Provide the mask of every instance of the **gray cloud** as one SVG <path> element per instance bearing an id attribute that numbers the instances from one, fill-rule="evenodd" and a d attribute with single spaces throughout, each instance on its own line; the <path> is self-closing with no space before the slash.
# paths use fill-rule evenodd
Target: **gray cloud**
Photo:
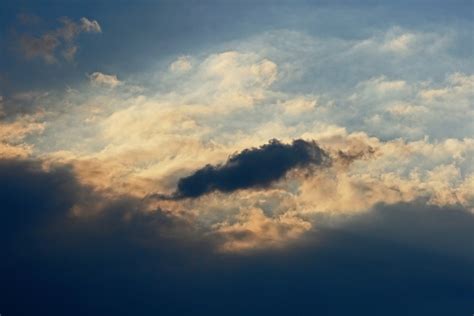
<path id="1" fill-rule="evenodd" d="M 185 315 L 197 310 L 206 315 L 221 315 L 223 310 L 230 315 L 261 315 L 267 313 L 274 315 L 288 315 L 295 311 L 306 311 L 310 314 L 335 315 L 359 314 L 370 315 L 384 310 L 384 315 L 431 315 L 464 314 L 470 312 L 473 292 L 472 263 L 473 215 L 462 208 L 441 208 L 426 205 L 424 201 L 390 205 L 379 205 L 371 211 L 348 219 L 337 226 L 320 220 L 317 229 L 307 233 L 299 243 L 284 249 L 264 250 L 245 255 L 217 254 L 212 251 L 214 241 L 196 237 L 190 225 L 163 212 L 139 212 L 140 202 L 126 197 L 114 201 L 99 197 L 77 182 L 69 167 L 56 167 L 47 171 L 41 168 L 38 161 L 1 160 L 0 165 L 0 228 L 2 259 L 0 265 L 2 310 L 9 314 L 22 315 L 36 313 L 52 315 L 75 315 L 112 313 L 116 315 L 142 314 Z M 85 199 L 101 199 L 106 205 L 101 213 L 85 218 L 69 217 L 68 208 Z"/>

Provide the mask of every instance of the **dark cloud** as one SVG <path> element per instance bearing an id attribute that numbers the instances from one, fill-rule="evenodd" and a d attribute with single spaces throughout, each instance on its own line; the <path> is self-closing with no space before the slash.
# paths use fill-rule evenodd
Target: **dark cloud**
<path id="1" fill-rule="evenodd" d="M 424 249 L 448 257 L 459 257 L 474 263 L 474 215 L 461 207 L 443 207 L 428 205 L 428 201 L 423 199 L 417 202 L 389 205 L 381 204 L 375 207 L 374 211 L 354 216 L 344 225 L 344 231 L 369 236 L 373 239 L 383 240 L 419 249 Z"/>
<path id="2" fill-rule="evenodd" d="M 214 166 L 208 165 L 189 176 L 182 178 L 178 181 L 177 190 L 173 197 L 178 199 L 183 198 L 195 198 L 213 191 L 231 192 L 236 190 L 250 188 L 259 188 L 266 187 L 285 176 L 287 172 L 294 168 L 307 167 L 311 165 L 319 165 L 329 162 L 329 157 L 324 150 L 319 147 L 314 141 L 310 142 L 299 139 L 293 141 L 292 144 L 284 144 L 275 139 L 258 148 L 246 149 L 230 157 L 225 164 Z"/>
<path id="3" fill-rule="evenodd" d="M 297 314 L 320 315 L 465 315 L 472 313 L 474 298 L 473 252 L 474 216 L 463 208 L 427 206 L 424 201 L 391 205 L 379 205 L 371 211 L 348 218 L 339 225 L 328 224 L 322 219 L 317 219 L 317 229 L 308 233 L 303 239 L 285 248 L 242 254 L 217 254 L 213 252 L 216 240 L 203 238 L 190 224 L 159 211 L 148 213 L 140 212 L 140 202 L 128 197 L 108 201 L 78 183 L 68 167 L 55 167 L 45 171 L 38 161 L 0 161 L 1 243 L 0 278 L 0 310 L 3 315 L 187 315 L 191 314 L 214 315 L 288 315 Z M 106 204 L 99 213 L 79 219 L 68 216 L 70 207 L 85 200 L 96 200 Z"/>
<path id="4" fill-rule="evenodd" d="M 0 204 L 1 208 L 0 217 L 0 229 L 3 236 L 8 238 L 2 238 L 0 242 L 9 242 L 11 237 L 24 232 L 31 233 L 31 228 L 35 227 L 39 227 L 41 222 L 50 220 L 62 212 L 70 208 L 78 197 L 80 187 L 75 181 L 69 169 L 64 167 L 54 169 L 47 172 L 42 169 L 40 162 L 34 161 L 0 160 Z M 2 246 L 8 246 L 8 243 Z"/>
<path id="5" fill-rule="evenodd" d="M 139 276 L 140 282 L 144 281 L 144 273 L 160 273 L 152 277 L 168 279 L 167 272 L 174 276 L 176 264 L 190 260 L 199 262 L 213 251 L 212 241 L 196 237 L 197 231 L 184 220 L 170 216 L 158 209 L 150 213 L 141 212 L 141 201 L 125 196 L 114 199 L 104 197 L 79 183 L 69 166 L 53 166 L 46 171 L 39 160 L 0 160 L 0 268 L 0 310 L 2 314 L 17 315 L 27 315 L 32 313 L 53 315 L 108 314 L 114 297 L 121 292 L 126 295 L 128 285 L 136 291 L 145 283 L 133 287 L 133 278 Z M 73 206 L 85 204 L 86 216 L 74 217 L 71 212 Z M 101 298 L 100 291 L 113 291 Z M 127 301 L 134 301 L 136 297 L 134 292 Z"/>
<path id="6" fill-rule="evenodd" d="M 74 233 L 80 230 L 82 235 L 86 230 L 90 234 L 113 232 L 127 228 L 126 238 L 142 242 L 153 238 L 147 238 L 154 235 L 181 238 L 192 234 L 184 219 L 180 220 L 170 216 L 158 209 L 151 213 L 140 212 L 143 206 L 140 200 L 125 196 L 113 198 L 107 198 L 96 192 L 91 188 L 80 184 L 69 166 L 51 166 L 46 170 L 41 161 L 29 160 L 0 159 L 0 230 L 3 237 L 0 241 L 1 248 L 15 251 L 22 242 L 31 241 L 37 237 L 44 237 L 50 233 Z M 73 216 L 72 209 L 76 206 L 80 206 L 83 216 Z"/>

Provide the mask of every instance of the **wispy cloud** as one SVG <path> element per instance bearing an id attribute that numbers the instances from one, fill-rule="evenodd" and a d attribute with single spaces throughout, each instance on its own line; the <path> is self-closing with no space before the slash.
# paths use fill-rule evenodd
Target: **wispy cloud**
<path id="1" fill-rule="evenodd" d="M 107 87 L 114 88 L 122 83 L 117 77 L 116 75 L 109 75 L 99 72 L 93 72 L 92 74 L 88 75 L 89 78 L 91 83 L 99 85 L 102 85 Z"/>
<path id="2" fill-rule="evenodd" d="M 40 58 L 45 62 L 49 64 L 55 63 L 59 61 L 58 51 L 60 51 L 60 55 L 67 61 L 73 61 L 78 48 L 76 41 L 77 36 L 82 33 L 101 33 L 102 31 L 99 23 L 95 20 L 90 20 L 85 17 L 81 18 L 79 22 L 75 22 L 67 17 L 64 17 L 58 20 L 62 25 L 62 26 L 53 30 L 46 31 L 38 36 L 27 34 L 20 35 L 19 40 L 19 48 L 22 54 L 28 59 Z"/>

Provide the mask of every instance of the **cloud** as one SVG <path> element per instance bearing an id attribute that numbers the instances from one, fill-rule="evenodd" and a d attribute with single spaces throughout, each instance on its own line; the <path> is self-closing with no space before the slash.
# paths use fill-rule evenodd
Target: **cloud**
<path id="1" fill-rule="evenodd" d="M 458 36 L 459 24 L 468 33 L 471 22 L 456 20 L 457 30 L 448 30 L 455 24 L 420 26 L 419 17 L 405 28 L 384 30 L 400 12 L 394 12 L 375 27 L 372 22 L 379 14 L 368 14 L 363 29 L 347 27 L 360 10 L 335 10 L 323 6 L 307 21 L 278 19 L 277 27 L 291 26 L 300 31 L 277 30 L 245 37 L 261 28 L 245 27 L 217 36 L 193 37 L 190 42 L 181 31 L 162 55 L 152 54 L 143 73 L 127 73 L 137 63 L 127 63 L 125 71 L 92 74 L 86 80 L 92 84 L 76 83 L 67 75 L 62 86 L 46 93 L 0 91 L 4 97 L 0 129 L 0 156 L 9 160 L 0 162 L 0 245 L 1 313 L 11 315 L 180 314 L 279 315 L 303 314 L 420 315 L 468 314 L 472 309 L 472 253 L 474 197 L 474 142 L 472 128 L 473 78 L 467 36 Z M 59 32 L 27 33 L 38 42 L 34 58 L 52 62 L 72 61 L 79 50 L 79 34 L 102 31 L 96 20 L 62 20 Z M 327 156 L 328 165 L 298 160 L 306 156 L 296 151 L 293 139 L 301 140 L 305 149 L 314 140 Z M 155 192 L 191 198 L 146 199 Z M 46 45 L 41 38 L 51 33 L 58 42 Z M 208 46 L 223 38 L 235 38 L 232 42 Z M 136 82 L 142 87 L 133 91 L 125 82 Z M 328 27 L 327 23 L 342 22 L 345 27 Z M 276 149 L 288 155 L 270 154 L 270 148 Z M 149 28 L 138 27 L 144 39 Z M 26 115 L 42 109 L 44 116 Z M 146 57 L 153 47 L 139 52 Z M 63 93 L 64 84 L 74 85 Z M 265 143 L 275 137 L 280 143 Z M 97 90 L 96 85 L 114 88 Z M 238 19 L 244 27 L 248 19 Z"/>
<path id="2" fill-rule="evenodd" d="M 314 142 L 309 142 L 300 139 L 294 140 L 292 144 L 284 144 L 276 140 L 271 140 L 269 143 L 257 148 L 246 149 L 241 152 L 230 157 L 224 164 L 215 166 L 208 165 L 189 176 L 179 179 L 176 192 L 173 197 L 180 199 L 183 198 L 195 198 L 216 190 L 224 192 L 230 192 L 241 189 L 252 188 L 264 188 L 283 177 L 289 170 L 300 167 L 303 168 L 313 165 L 321 165 L 329 162 L 329 156 Z"/>
<path id="3" fill-rule="evenodd" d="M 84 17 L 83 16 L 80 20 L 81 24 L 81 28 L 86 32 L 90 32 L 101 33 L 102 31 L 101 27 L 97 21 L 95 20 L 90 20 Z"/>
<path id="4" fill-rule="evenodd" d="M 180 57 L 170 65 L 169 69 L 174 75 L 163 75 L 156 79 L 163 82 L 162 87 L 172 86 L 173 90 L 167 90 L 163 93 L 175 101 L 178 97 L 182 104 L 207 105 L 207 111 L 211 109 L 215 112 L 231 112 L 236 110 L 252 108 L 267 97 L 271 85 L 278 80 L 278 67 L 274 62 L 257 54 L 230 50 L 207 55 L 204 59 L 191 62 L 190 57 Z M 186 76 L 177 78 L 176 73 L 185 71 Z"/>
<path id="5" fill-rule="evenodd" d="M 25 141 L 26 137 L 33 134 L 40 134 L 45 130 L 45 125 L 41 119 L 42 114 L 40 113 L 33 115 L 18 115 L 14 120 L 4 121 L 0 121 L 0 159 L 20 157 L 25 158 L 31 154 L 33 146 Z"/>
<path id="6" fill-rule="evenodd" d="M 388 38 L 382 47 L 383 50 L 390 51 L 396 53 L 408 53 L 411 47 L 415 41 L 416 39 L 415 35 L 410 33 L 403 33 L 405 34 L 398 35 L 391 38 Z"/>
<path id="7" fill-rule="evenodd" d="M 386 30 L 383 32 L 374 32 L 374 35 L 359 42 L 353 47 L 354 51 L 365 51 L 377 55 L 381 54 L 387 57 L 408 61 L 416 53 L 432 54 L 433 53 L 445 49 L 447 44 L 446 34 L 441 35 L 434 32 L 429 32 L 403 28 L 399 26 L 395 26 Z"/>
<path id="8" fill-rule="evenodd" d="M 449 75 L 445 80 L 445 85 L 441 87 L 425 87 L 419 92 L 419 96 L 426 101 L 433 101 L 445 104 L 450 103 L 462 103 L 456 106 L 466 106 L 469 102 L 465 99 L 472 97 L 474 88 L 474 75 L 471 75 L 457 72 Z"/>
<path id="9" fill-rule="evenodd" d="M 290 99 L 282 103 L 282 105 L 286 114 L 293 115 L 299 115 L 304 113 L 313 111 L 317 105 L 317 99 L 313 98 L 297 97 L 298 98 Z"/>
<path id="10" fill-rule="evenodd" d="M 75 54 L 77 53 L 78 47 L 76 46 L 72 46 L 67 48 L 62 52 L 62 54 L 65 60 L 70 62 L 74 60 Z"/>
<path id="11" fill-rule="evenodd" d="M 400 102 L 396 102 L 389 108 L 386 110 L 391 114 L 397 116 L 405 116 L 418 115 L 420 114 L 429 112 L 428 108 L 424 106 L 418 105 L 412 105 L 409 103 Z"/>
<path id="12" fill-rule="evenodd" d="M 171 72 L 176 73 L 183 73 L 187 72 L 192 68 L 192 64 L 191 60 L 189 56 L 179 56 L 175 61 L 170 64 L 169 68 Z"/>
<path id="13" fill-rule="evenodd" d="M 256 36 L 266 47 L 236 45 L 240 50 L 227 51 L 221 47 L 208 55 L 190 55 L 192 66 L 183 77 L 170 73 L 168 58 L 154 80 L 143 80 L 143 90 L 132 91 L 125 85 L 117 85 L 114 90 L 93 88 L 87 84 L 63 95 L 51 93 L 34 101 L 47 109 L 43 134 L 31 133 L 19 143 L 32 147 L 28 154 L 40 155 L 49 161 L 71 165 L 79 182 L 111 198 L 127 195 L 140 200 L 156 192 L 163 192 L 166 197 L 172 196 L 180 179 L 193 178 L 193 172 L 201 171 L 210 183 L 197 198 L 156 201 L 152 199 L 145 201 L 176 216 L 194 215 L 194 223 L 223 238 L 227 246 L 219 249 L 260 249 L 301 239 L 306 227 L 318 226 L 311 216 L 320 212 L 331 216 L 347 216 L 367 211 L 378 203 L 412 202 L 422 197 L 428 205 L 458 206 L 473 210 L 472 139 L 467 122 L 470 118 L 469 104 L 472 81 L 469 74 L 453 73 L 440 82 L 412 80 L 410 76 L 379 73 L 379 65 L 344 88 L 337 84 L 337 91 L 320 89 L 323 80 L 314 75 L 314 85 L 308 90 L 289 84 L 288 80 L 300 82 L 293 69 L 300 67 L 305 71 L 318 69 L 333 84 L 332 72 L 322 66 L 345 64 L 345 57 L 359 65 L 367 56 L 355 56 L 351 49 L 359 40 L 330 40 L 277 32 L 271 38 Z M 255 148 L 273 138 L 281 139 L 282 144 L 290 144 L 293 139 L 315 140 L 331 157 L 332 166 L 313 172 L 299 172 L 297 168 L 287 170 L 284 176 L 263 187 L 256 180 L 243 190 L 211 188 L 222 184 L 220 171 L 229 155 L 242 152 L 246 148 Z M 6 110 L 16 108 L 21 100 L 31 98 L 27 95 L 17 95 L 17 104 L 10 103 L 13 97 L 5 98 Z M 86 215 L 88 209 L 96 209 L 86 206 L 75 209 L 77 216 Z M 447 129 L 439 128 L 448 121 L 458 123 Z M 274 42 L 285 37 L 284 50 Z M 381 58 L 388 54 L 377 51 Z"/>
<path id="14" fill-rule="evenodd" d="M 462 208 L 427 206 L 421 201 L 391 205 L 381 204 L 362 214 L 338 219 L 318 217 L 310 230 L 303 221 L 288 217 L 272 223 L 257 209 L 242 214 L 242 223 L 222 225 L 216 235 L 194 230 L 196 226 L 171 216 L 164 211 L 142 212 L 140 202 L 133 199 L 105 200 L 77 182 L 71 169 L 66 166 L 45 169 L 40 162 L 3 160 L 0 164 L 0 228 L 0 243 L 4 260 L 0 260 L 1 291 L 4 301 L 3 310 L 12 314 L 84 315 L 84 313 L 99 314 L 105 310 L 116 315 L 128 315 L 132 312 L 164 314 L 172 308 L 172 314 L 188 314 L 197 308 L 204 313 L 217 316 L 238 298 L 246 301 L 246 305 L 236 304 L 230 315 L 248 313 L 250 306 L 256 313 L 289 314 L 297 308 L 325 314 L 329 306 L 331 314 L 370 314 L 374 309 L 383 310 L 397 298 L 398 302 L 386 315 L 402 315 L 409 305 L 412 315 L 429 314 L 469 313 L 471 306 L 473 253 L 469 241 L 473 239 L 474 216 Z M 299 243 L 293 242 L 290 247 L 259 248 L 252 252 L 236 253 L 213 252 L 215 244 L 245 248 L 253 242 L 275 244 L 285 235 L 299 236 Z M 86 218 L 71 216 L 70 208 L 86 199 L 103 203 L 102 211 Z M 258 290 L 266 294 L 257 298 L 254 289 Z"/>
<path id="15" fill-rule="evenodd" d="M 80 181 L 112 195 L 127 194 L 140 198 L 156 192 L 172 194 L 178 181 L 207 164 L 217 166 L 233 153 L 257 146 L 276 136 L 286 143 L 294 139 L 313 139 L 332 155 L 333 167 L 304 178 L 292 173 L 262 190 L 250 188 L 241 194 L 236 191 L 216 196 L 213 191 L 192 204 L 182 200 L 170 206 L 173 211 L 197 213 L 203 221 L 215 223 L 232 222 L 238 212 L 260 208 L 259 201 L 271 204 L 271 213 L 267 208 L 264 213 L 271 220 L 278 217 L 283 209 L 280 205 L 302 214 L 321 212 L 332 214 L 363 212 L 379 202 L 394 203 L 413 200 L 420 197 L 429 197 L 428 202 L 438 205 L 454 205 L 458 203 L 468 208 L 472 207 L 469 177 L 473 169 L 469 167 L 472 139 L 434 140 L 427 138 L 418 141 L 384 140 L 360 131 L 349 132 L 343 126 L 315 123 L 316 117 L 303 116 L 293 121 L 281 111 L 275 111 L 275 103 L 263 104 L 242 112 L 218 113 L 197 104 L 181 104 L 179 100 L 161 96 L 127 95 L 120 89 L 116 89 L 113 96 L 100 96 L 71 104 L 71 118 L 62 125 L 52 122 L 47 126 L 62 126 L 63 133 L 54 144 L 61 142 L 60 151 L 49 156 L 72 165 L 77 172 Z M 384 78 L 367 83 L 367 95 L 396 97 L 388 87 L 394 86 L 398 92 L 417 93 L 407 84 L 392 84 L 393 80 Z M 338 108 L 325 102 L 321 102 L 313 111 L 325 111 L 336 117 Z M 452 178 L 446 187 L 433 177 L 443 171 Z M 271 197 L 252 193 L 259 191 L 270 191 L 276 186 L 280 191 Z M 226 218 L 215 218 L 215 213 L 224 213 Z M 97 119 L 82 123 L 93 114 Z M 93 131 L 94 138 L 79 136 L 88 134 Z M 100 112 L 96 113 L 96 104 L 100 104 Z M 292 100 L 285 95 L 280 98 Z M 436 168 L 445 165 L 448 169 Z M 360 158 L 352 164 L 353 158 Z M 57 137 L 53 133 L 47 137 Z"/>
<path id="16" fill-rule="evenodd" d="M 18 91 L 4 95 L 0 103 L 1 111 L 0 115 L 4 122 L 10 122 L 21 116 L 27 115 L 34 116 L 38 116 L 44 114 L 46 106 L 50 104 L 50 99 L 52 95 L 51 91 L 37 90 L 26 90 L 24 91 Z"/>
<path id="17" fill-rule="evenodd" d="M 122 83 L 117 77 L 116 75 L 109 75 L 99 72 L 94 72 L 88 76 L 91 82 L 95 84 L 106 86 L 111 87 L 109 88 L 114 88 Z"/>
<path id="18" fill-rule="evenodd" d="M 421 81 L 409 82 L 402 80 L 391 80 L 383 76 L 367 80 L 357 84 L 352 93 L 346 100 L 351 106 L 357 108 L 361 114 L 358 119 L 349 118 L 339 114 L 341 118 L 341 124 L 348 126 L 349 120 L 353 129 L 364 130 L 382 137 L 394 138 L 401 137 L 414 140 L 427 136 L 437 139 L 446 137 L 457 138 L 471 137 L 474 125 L 470 124 L 474 116 L 470 100 L 473 94 L 473 75 L 461 73 L 452 73 L 439 83 L 428 81 Z"/>
<path id="19" fill-rule="evenodd" d="M 0 161 L 0 200 L 2 204 L 0 215 L 2 217 L 1 224 L 1 230 L 3 235 L 6 239 L 2 238 L 3 246 L 13 247 L 14 235 L 21 235 L 21 231 L 27 230 L 27 233 L 34 233 L 30 229 L 43 225 L 49 225 L 55 215 L 66 213 L 73 205 L 77 198 L 76 194 L 80 194 L 79 186 L 68 168 L 64 167 L 53 168 L 48 171 L 43 168 L 41 161 L 35 160 L 17 159 L 8 159 L 2 158 Z"/>
<path id="20" fill-rule="evenodd" d="M 22 54 L 28 59 L 40 58 L 45 62 L 49 64 L 58 62 L 57 50 L 61 49 L 61 54 L 66 61 L 72 61 L 78 49 L 78 46 L 75 41 L 78 35 L 82 33 L 100 33 L 101 29 L 99 23 L 95 20 L 90 20 L 84 17 L 77 23 L 66 17 L 64 17 L 58 20 L 61 22 L 62 26 L 53 30 L 45 31 L 42 35 L 36 36 L 25 34 L 21 35 L 19 39 L 19 48 Z"/>
<path id="21" fill-rule="evenodd" d="M 283 247 L 301 236 L 312 228 L 311 222 L 303 219 L 290 212 L 288 212 L 274 218 L 266 216 L 261 208 L 253 208 L 242 211 L 238 215 L 235 222 L 222 222 L 217 224 L 213 227 L 215 235 L 221 240 L 218 246 L 218 250 L 225 252 L 242 252 L 268 248 L 276 248 Z"/>
<path id="22" fill-rule="evenodd" d="M 51 34 L 45 34 L 40 37 L 35 37 L 28 35 L 24 35 L 19 39 L 20 49 L 24 56 L 28 59 L 32 59 L 38 57 L 43 59 L 46 63 L 51 64 L 56 62 L 55 49 L 61 44 L 57 37 Z"/>

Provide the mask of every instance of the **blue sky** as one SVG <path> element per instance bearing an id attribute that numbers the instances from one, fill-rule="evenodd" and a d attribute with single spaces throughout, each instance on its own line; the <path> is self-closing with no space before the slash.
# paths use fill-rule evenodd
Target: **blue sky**
<path id="1" fill-rule="evenodd" d="M 332 5 L 317 2 L 297 1 L 295 5 L 284 1 L 274 3 L 264 2 L 205 1 L 201 2 L 140 2 L 132 6 L 126 2 L 120 1 L 111 5 L 110 1 L 86 2 L 71 1 L 67 3 L 41 1 L 32 3 L 4 2 L 2 12 L 2 37 L 8 39 L 20 29 L 17 16 L 22 13 L 36 15 L 42 19 L 40 26 L 46 29 L 59 25 L 56 20 L 64 15 L 77 20 L 85 15 L 98 20 L 105 31 L 99 36 L 81 36 L 79 42 L 84 42 L 85 50 L 78 52 L 75 65 L 60 65 L 52 69 L 33 63 L 25 66 L 10 45 L 2 45 L 2 66 L 14 78 L 11 84 L 15 87 L 25 84 L 16 73 L 28 70 L 33 80 L 30 85 L 49 87 L 63 84 L 65 76 L 72 84 L 81 79 L 84 72 L 91 72 L 97 68 L 124 75 L 139 73 L 147 70 L 150 64 L 169 59 L 176 55 L 201 53 L 225 42 L 244 39 L 255 34 L 278 29 L 289 29 L 327 38 L 358 39 L 364 38 L 376 31 L 382 31 L 395 27 L 427 31 L 443 29 L 455 29 L 461 38 L 452 52 L 466 58 L 472 50 L 472 43 L 468 42 L 469 28 L 472 24 L 472 10 L 470 2 L 422 2 L 413 4 L 408 2 L 393 4 L 384 3 L 353 5 L 348 2 Z M 33 31 L 39 30 L 34 26 Z M 41 76 L 45 73 L 50 76 Z"/>

